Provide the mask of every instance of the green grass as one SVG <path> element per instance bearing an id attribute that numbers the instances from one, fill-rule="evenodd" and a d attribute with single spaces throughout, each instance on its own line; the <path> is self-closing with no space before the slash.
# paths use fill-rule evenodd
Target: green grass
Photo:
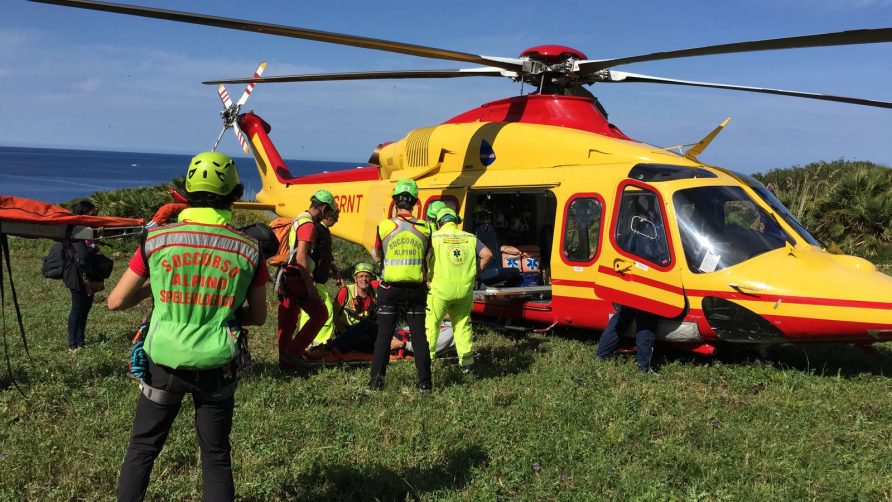
<path id="1" fill-rule="evenodd" d="M 274 343 L 275 317 L 251 334 L 257 371 L 240 382 L 232 437 L 237 495 L 246 500 L 318 500 L 329 499 L 516 500 L 666 499 L 675 500 L 879 500 L 892 498 L 892 386 L 892 352 L 882 347 L 875 356 L 844 345 L 783 348 L 771 363 L 717 361 L 664 352 L 658 376 L 640 376 L 628 356 L 606 363 L 593 362 L 594 338 L 580 335 L 507 335 L 479 330 L 480 373 L 464 377 L 450 361 L 434 363 L 435 393 L 424 399 L 414 391 L 414 366 L 404 363 L 392 364 L 384 392 L 366 396 L 368 368 L 327 369 L 307 375 L 283 375 L 276 367 Z M 16 376 L 28 395 L 22 398 L 5 375 L 0 378 L 0 500 L 105 500 L 113 497 L 138 394 L 135 383 L 125 377 L 130 333 L 145 311 L 142 307 L 116 314 L 105 310 L 102 292 L 89 321 L 86 348 L 74 354 L 67 353 L 65 326 L 70 297 L 60 282 L 43 280 L 38 269 L 49 243 L 13 239 L 13 269 L 33 357 L 29 361 L 17 339 L 12 312 L 7 302 L 5 327 Z M 192 422 L 193 409 L 187 401 L 153 473 L 148 495 L 155 500 L 200 500 L 200 466 Z M 126 255 L 118 255 L 115 277 L 125 268 Z"/>

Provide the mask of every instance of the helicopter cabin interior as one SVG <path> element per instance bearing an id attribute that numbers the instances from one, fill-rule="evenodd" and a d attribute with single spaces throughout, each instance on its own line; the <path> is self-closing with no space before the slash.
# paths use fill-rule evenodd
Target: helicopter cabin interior
<path id="1" fill-rule="evenodd" d="M 463 229 L 473 234 L 494 253 L 489 266 L 478 275 L 478 296 L 489 296 L 545 299 L 550 297 L 550 263 L 557 203 L 554 194 L 544 189 L 515 190 L 469 190 L 463 217 Z"/>

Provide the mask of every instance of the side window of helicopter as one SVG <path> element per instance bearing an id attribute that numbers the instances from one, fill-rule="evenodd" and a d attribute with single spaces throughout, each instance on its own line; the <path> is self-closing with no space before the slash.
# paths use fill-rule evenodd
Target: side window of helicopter
<path id="1" fill-rule="evenodd" d="M 567 204 L 564 216 L 564 225 L 562 239 L 562 253 L 565 261 L 571 262 L 592 263 L 596 257 L 599 249 L 600 232 L 603 215 L 603 204 L 600 197 L 589 194 L 573 196 Z"/>
<path id="2" fill-rule="evenodd" d="M 622 250 L 660 267 L 668 266 L 671 260 L 661 207 L 657 195 L 653 192 L 637 186 L 630 185 L 623 188 L 614 236 L 617 246 Z"/>

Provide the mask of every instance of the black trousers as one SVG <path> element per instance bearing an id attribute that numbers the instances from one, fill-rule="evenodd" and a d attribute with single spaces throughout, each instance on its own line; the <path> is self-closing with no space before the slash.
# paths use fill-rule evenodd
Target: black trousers
<path id="1" fill-rule="evenodd" d="M 428 389 L 432 388 L 430 355 L 425 330 L 425 312 L 427 292 L 425 284 L 404 283 L 379 286 L 377 290 L 378 312 L 378 329 L 374 350 L 369 389 L 383 389 L 390 352 L 390 343 L 400 315 L 404 313 L 411 332 L 414 351 L 414 359 L 418 376 L 418 389 Z"/>
<path id="2" fill-rule="evenodd" d="M 235 382 L 235 364 L 231 364 L 232 372 L 227 375 L 223 368 L 195 371 L 169 369 L 150 362 L 149 369 L 145 382 L 154 388 L 176 393 L 192 393 L 195 410 L 195 427 L 201 454 L 203 490 L 203 501 L 226 501 L 234 499 L 234 485 L 231 466 L 231 447 L 229 439 L 231 430 L 234 405 L 234 395 L 220 401 L 203 398 L 200 393 L 213 392 Z M 169 434 L 172 425 L 181 408 L 180 402 L 169 404 L 159 404 L 140 394 L 133 423 L 131 439 L 121 470 L 118 492 L 118 501 L 136 501 L 143 500 L 149 481 L 154 461 L 160 453 Z"/>
<path id="3" fill-rule="evenodd" d="M 68 320 L 68 342 L 69 348 L 77 348 L 85 345 L 85 330 L 88 316 L 93 304 L 94 299 L 94 295 L 82 291 L 71 289 L 71 308 Z"/>
<path id="4" fill-rule="evenodd" d="M 377 337 L 378 326 L 375 320 L 365 319 L 356 324 L 348 327 L 343 333 L 332 340 L 331 346 L 342 353 L 357 351 L 358 352 L 373 353 Z"/>

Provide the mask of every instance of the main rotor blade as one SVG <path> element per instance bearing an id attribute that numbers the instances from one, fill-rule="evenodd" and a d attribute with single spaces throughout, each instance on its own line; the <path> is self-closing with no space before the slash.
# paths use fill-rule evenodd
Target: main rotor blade
<path id="1" fill-rule="evenodd" d="M 518 59 L 482 56 L 468 53 L 372 38 L 273 24 L 185 12 L 130 5 L 117 4 L 92 0 L 29 0 L 36 2 L 159 19 L 245 31 L 352 46 L 429 58 L 459 61 L 496 67 L 519 72 L 522 68 L 522 62 Z"/>
<path id="2" fill-rule="evenodd" d="M 703 87 L 781 95 L 861 105 L 884 108 L 892 108 L 892 102 L 837 96 L 807 92 L 776 89 L 703 82 L 680 80 L 616 71 L 610 71 L 610 77 L 602 82 L 613 83 L 649 83 Z"/>
<path id="3" fill-rule="evenodd" d="M 414 79 L 439 78 L 476 77 L 480 76 L 489 77 L 497 77 L 501 76 L 516 77 L 516 73 L 496 68 L 482 68 L 480 69 L 423 70 L 399 71 L 379 71 L 293 75 L 273 76 L 257 78 L 240 78 L 206 81 L 202 84 L 222 84 L 254 82 L 259 83 L 313 82 L 322 81 L 368 80 L 379 79 Z"/>
<path id="4" fill-rule="evenodd" d="M 892 42 L 892 28 L 863 29 L 821 34 L 742 42 L 654 53 L 628 57 L 600 60 L 579 61 L 576 66 L 581 73 L 586 74 L 624 64 L 699 56 L 772 50 L 846 45 L 850 45 Z"/>

